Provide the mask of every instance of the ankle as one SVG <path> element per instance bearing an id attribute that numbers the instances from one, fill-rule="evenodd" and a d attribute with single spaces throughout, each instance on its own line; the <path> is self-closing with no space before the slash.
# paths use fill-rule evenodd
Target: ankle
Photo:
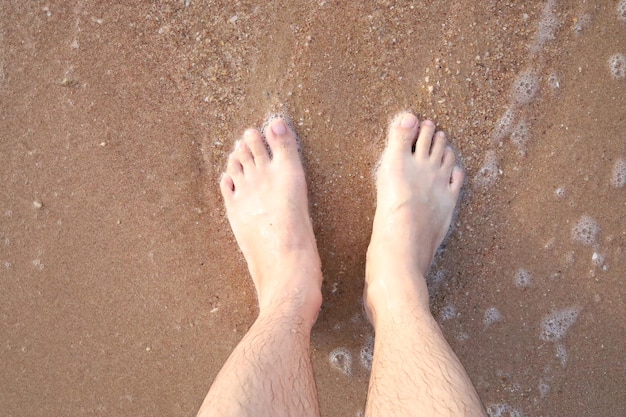
<path id="1" fill-rule="evenodd" d="M 425 244 L 422 244 L 418 250 L 413 249 L 413 245 L 409 244 L 410 237 L 403 239 L 398 236 L 390 237 L 384 236 L 382 237 L 373 235 L 367 250 L 366 261 L 367 268 L 373 271 L 379 270 L 384 273 L 388 273 L 393 270 L 395 273 L 424 276 L 428 273 L 435 251 Z"/>
<path id="2" fill-rule="evenodd" d="M 317 319 L 322 302 L 322 296 L 321 289 L 315 282 L 321 282 L 321 274 L 319 278 L 308 277 L 309 283 L 305 285 L 271 289 L 267 293 L 259 294 L 259 319 L 269 320 L 284 321 L 294 326 L 301 326 L 311 328 Z"/>
<path id="3" fill-rule="evenodd" d="M 404 270 L 398 265 L 389 267 L 384 270 L 371 268 L 369 264 L 366 273 L 366 287 L 364 293 L 364 303 L 373 325 L 381 320 L 385 321 L 406 315 L 410 312 L 421 316 L 426 314 L 430 316 L 429 298 L 427 286 L 423 275 L 417 272 Z"/>
<path id="4" fill-rule="evenodd" d="M 284 302 L 266 306 L 260 309 L 259 314 L 256 321 L 260 323 L 269 323 L 274 326 L 287 326 L 290 331 L 309 333 L 316 321 L 318 316 L 321 304 L 321 292 L 319 298 L 320 302 L 318 307 L 314 307 L 316 303 L 310 303 L 306 305 L 299 303 L 288 303 Z"/>
<path id="5" fill-rule="evenodd" d="M 403 323 L 412 323 L 416 320 L 420 322 L 433 319 L 429 304 L 422 301 L 418 301 L 409 297 L 397 297 L 396 299 L 389 301 L 372 304 L 368 311 L 369 317 L 376 333 L 382 329 L 391 328 L 399 326 L 403 326 Z"/>

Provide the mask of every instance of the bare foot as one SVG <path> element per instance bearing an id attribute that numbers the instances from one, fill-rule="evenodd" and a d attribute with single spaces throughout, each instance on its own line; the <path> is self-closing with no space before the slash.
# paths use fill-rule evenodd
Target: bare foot
<path id="1" fill-rule="evenodd" d="M 276 118 L 270 122 L 264 134 L 271 150 L 270 157 L 264 139 L 256 129 L 248 129 L 229 157 L 227 168 L 220 183 L 230 224 L 246 261 L 256 289 L 259 301 L 260 315 L 278 313 L 298 316 L 311 325 L 316 319 L 321 303 L 321 266 L 309 214 L 305 176 L 298 152 L 295 134 L 282 119 Z"/>
<path id="2" fill-rule="evenodd" d="M 428 293 L 424 278 L 436 251 L 447 233 L 463 180 L 463 172 L 455 163 L 454 153 L 447 145 L 444 132 L 435 132 L 435 124 L 429 120 L 420 121 L 411 113 L 402 113 L 390 124 L 387 148 L 383 154 L 377 174 L 377 205 L 371 241 L 368 249 L 366 268 L 366 284 L 364 294 L 365 306 L 373 323 L 381 310 L 394 310 L 403 308 L 406 304 L 428 311 Z"/>

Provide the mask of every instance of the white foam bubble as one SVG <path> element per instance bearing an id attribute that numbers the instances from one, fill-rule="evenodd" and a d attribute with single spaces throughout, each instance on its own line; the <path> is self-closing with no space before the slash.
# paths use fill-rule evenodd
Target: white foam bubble
<path id="1" fill-rule="evenodd" d="M 448 304 L 442 308 L 440 312 L 441 321 L 442 320 L 448 320 L 456 318 L 458 313 L 456 308 L 453 304 Z"/>
<path id="2" fill-rule="evenodd" d="M 537 39 L 540 46 L 543 46 L 544 43 L 555 38 L 555 33 L 561 24 L 558 16 L 554 11 L 556 8 L 556 0 L 548 0 L 541 11 L 541 18 L 539 21 L 539 26 L 537 30 Z"/>
<path id="3" fill-rule="evenodd" d="M 616 188 L 622 188 L 626 183 L 626 158 L 618 158 L 615 163 L 613 167 L 611 181 L 611 185 Z"/>
<path id="4" fill-rule="evenodd" d="M 573 240 L 587 246 L 591 246 L 595 244 L 597 236 L 600 230 L 600 228 L 596 221 L 591 217 L 587 215 L 583 215 L 576 224 L 572 227 L 571 235 Z"/>
<path id="5" fill-rule="evenodd" d="M 514 277 L 514 281 L 515 285 L 519 288 L 526 288 L 530 286 L 532 281 L 532 276 L 530 272 L 526 269 L 522 268 L 519 268 L 516 272 Z"/>
<path id="6" fill-rule="evenodd" d="M 591 257 L 592 261 L 593 264 L 598 267 L 602 267 L 604 264 L 604 255 L 597 252 L 594 252 Z"/>
<path id="7" fill-rule="evenodd" d="M 349 376 L 352 375 L 352 356 L 349 350 L 343 347 L 339 347 L 330 352 L 329 357 L 329 361 L 332 367 L 336 369 Z"/>
<path id="8" fill-rule="evenodd" d="M 496 144 L 509 135 L 511 131 L 516 118 L 516 113 L 515 108 L 512 106 L 506 110 L 497 122 L 492 133 L 492 144 Z"/>
<path id="9" fill-rule="evenodd" d="M 556 343 L 556 351 L 555 355 L 559 360 L 563 368 L 567 365 L 568 360 L 568 356 L 567 351 L 564 344 L 560 343 Z"/>
<path id="10" fill-rule="evenodd" d="M 555 39 L 555 33 L 561 23 L 555 11 L 556 7 L 556 0 L 547 0 L 542 11 L 538 26 L 535 44 L 531 46 L 531 52 L 536 53 L 540 52 L 542 47 L 544 46 L 547 41 Z"/>
<path id="11" fill-rule="evenodd" d="M 519 74 L 513 83 L 512 92 L 513 99 L 520 104 L 527 104 L 531 102 L 535 96 L 539 88 L 539 76 L 532 69 L 528 69 Z"/>
<path id="12" fill-rule="evenodd" d="M 490 326 L 494 323 L 502 320 L 503 319 L 502 315 L 498 309 L 494 307 L 490 307 L 485 311 L 483 319 L 483 322 L 486 328 Z"/>
<path id="13" fill-rule="evenodd" d="M 474 182 L 475 186 L 482 187 L 487 187 L 493 185 L 496 181 L 499 175 L 498 160 L 496 152 L 492 150 L 488 150 L 485 155 L 483 165 L 477 173 L 474 178 Z"/>
<path id="14" fill-rule="evenodd" d="M 507 403 L 500 403 L 496 404 L 492 404 L 487 407 L 486 412 L 489 417 L 525 417 L 524 414 Z"/>
<path id="15" fill-rule="evenodd" d="M 512 130 L 510 138 L 512 143 L 518 148 L 520 155 L 525 155 L 526 153 L 527 143 L 530 138 L 530 126 L 524 117 L 516 124 L 516 126 Z"/>
<path id="16" fill-rule="evenodd" d="M 370 335 L 366 340 L 360 351 L 360 362 L 363 367 L 367 370 L 371 370 L 373 362 L 374 346 L 374 337 Z"/>
<path id="17" fill-rule="evenodd" d="M 463 342 L 467 341 L 470 337 L 469 333 L 468 333 L 464 331 L 460 331 L 456 336 L 456 340 L 459 342 Z"/>
<path id="18" fill-rule="evenodd" d="M 622 0 L 618 3 L 617 8 L 617 10 L 618 18 L 622 20 L 622 21 L 626 21 L 626 0 Z"/>
<path id="19" fill-rule="evenodd" d="M 576 321 L 581 308 L 573 306 L 574 307 L 569 307 L 558 310 L 554 310 L 543 318 L 540 325 L 541 329 L 540 338 L 546 341 L 558 341 L 563 339 L 567 333 L 569 329 Z"/>
<path id="20" fill-rule="evenodd" d="M 559 198 L 564 198 L 567 194 L 567 192 L 565 188 L 563 187 L 558 187 L 555 191 L 555 195 Z"/>
<path id="21" fill-rule="evenodd" d="M 492 404 L 487 407 L 486 411 L 488 416 L 491 417 L 501 417 L 508 409 L 509 405 L 505 403 L 502 403 L 498 404 Z"/>
<path id="22" fill-rule="evenodd" d="M 618 53 L 611 56 L 608 61 L 610 71 L 613 78 L 620 80 L 626 78 L 626 58 L 622 53 Z"/>

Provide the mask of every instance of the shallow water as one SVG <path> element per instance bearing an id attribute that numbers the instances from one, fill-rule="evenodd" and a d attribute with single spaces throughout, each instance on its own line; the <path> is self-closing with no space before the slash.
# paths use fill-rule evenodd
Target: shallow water
<path id="1" fill-rule="evenodd" d="M 491 415 L 621 415 L 626 406 L 624 251 L 626 245 L 624 167 L 626 155 L 626 87 L 620 55 L 626 54 L 625 2 L 518 1 L 392 2 L 279 1 L 265 4 L 243 1 L 173 1 L 135 6 L 86 1 L 4 2 L 0 3 L 0 181 L 0 327 L 2 331 L 0 409 L 1 415 L 194 414 L 217 372 L 256 315 L 254 291 L 224 215 L 217 182 L 235 138 L 249 125 L 259 125 L 270 111 L 289 112 L 299 134 L 308 176 L 312 215 L 325 275 L 323 308 L 313 334 L 313 358 L 323 415 L 355 415 L 364 408 L 373 334 L 360 305 L 365 256 L 374 208 L 372 172 L 384 144 L 385 124 L 399 109 L 411 109 L 434 120 L 447 132 L 466 169 L 467 179 L 455 228 L 430 270 L 432 308 L 451 344 L 466 367 Z"/>

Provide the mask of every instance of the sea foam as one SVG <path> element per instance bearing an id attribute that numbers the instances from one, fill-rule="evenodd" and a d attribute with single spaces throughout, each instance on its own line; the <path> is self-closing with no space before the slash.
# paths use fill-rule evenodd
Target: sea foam
<path id="1" fill-rule="evenodd" d="M 374 349 L 374 336 L 368 336 L 365 342 L 360 351 L 360 362 L 363 367 L 368 371 L 372 369 Z"/>
<path id="2" fill-rule="evenodd" d="M 618 3 L 617 8 L 617 10 L 618 18 L 623 21 L 626 21 L 626 0 L 622 0 Z"/>
<path id="3" fill-rule="evenodd" d="M 352 375 L 352 356 L 349 350 L 343 347 L 339 347 L 330 352 L 329 357 L 329 361 L 332 367 L 340 371 L 348 376 Z"/>
<path id="4" fill-rule="evenodd" d="M 533 100 L 539 88 L 539 76 L 532 70 L 526 70 L 520 73 L 513 83 L 512 92 L 513 99 L 520 104 L 528 104 Z"/>
<path id="5" fill-rule="evenodd" d="M 622 188 L 626 183 L 626 158 L 618 158 L 615 163 L 613 167 L 611 181 L 611 185 L 616 188 Z"/>
<path id="6" fill-rule="evenodd" d="M 583 215 L 578 221 L 572 228 L 571 234 L 573 240 L 587 246 L 591 246 L 595 244 L 597 236 L 600 230 L 600 228 L 596 221 L 591 217 L 587 215 Z"/>
<path id="7" fill-rule="evenodd" d="M 610 71 L 613 78 L 619 80 L 626 78 L 626 58 L 622 53 L 618 53 L 611 56 L 608 61 Z"/>
<path id="8" fill-rule="evenodd" d="M 554 310 L 543 318 L 540 325 L 541 329 L 540 338 L 546 341 L 556 342 L 563 339 L 572 325 L 576 322 L 581 308 L 573 306 L 574 307 L 569 307 L 558 310 Z"/>
<path id="9" fill-rule="evenodd" d="M 483 323 L 485 327 L 486 328 L 490 326 L 494 323 L 502 320 L 502 315 L 498 309 L 494 307 L 489 307 L 485 312 L 483 318 Z"/>
<path id="10" fill-rule="evenodd" d="M 514 281 L 515 285 L 519 288 L 526 288 L 530 286 L 532 281 L 532 276 L 530 272 L 526 269 L 522 268 L 519 268 L 516 272 L 514 277 Z"/>

